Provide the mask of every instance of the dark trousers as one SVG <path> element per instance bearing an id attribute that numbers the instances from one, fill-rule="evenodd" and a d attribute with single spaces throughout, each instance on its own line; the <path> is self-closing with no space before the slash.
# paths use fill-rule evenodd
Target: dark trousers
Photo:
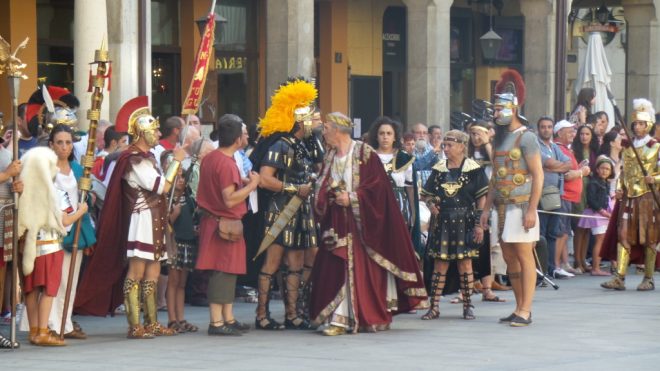
<path id="1" fill-rule="evenodd" d="M 555 259 L 556 243 L 557 236 L 558 232 L 559 220 L 559 216 L 550 214 L 539 213 L 540 230 L 540 235 L 545 238 L 547 242 L 548 260 L 548 273 L 551 274 L 556 268 L 554 263 Z"/>

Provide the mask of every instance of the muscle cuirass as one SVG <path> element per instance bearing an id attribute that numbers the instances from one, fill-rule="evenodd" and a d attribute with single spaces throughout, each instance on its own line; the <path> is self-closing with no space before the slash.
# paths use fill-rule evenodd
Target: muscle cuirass
<path id="1" fill-rule="evenodd" d="M 518 204 L 528 202 L 531 194 L 531 180 L 525 159 L 521 150 L 520 143 L 525 131 L 510 134 L 496 150 L 494 154 L 492 183 L 494 183 L 496 191 L 495 204 Z"/>
<path id="2" fill-rule="evenodd" d="M 649 185 L 644 180 L 644 176 L 634 153 L 632 144 L 622 151 L 623 169 L 620 178 L 621 185 L 625 191 L 625 195 L 629 198 L 635 198 L 644 195 L 650 191 Z M 660 149 L 660 143 L 654 142 L 650 142 L 634 149 L 638 154 L 644 168 L 648 175 L 658 177 L 660 174 L 660 169 L 658 169 L 658 164 Z"/>
<path id="3" fill-rule="evenodd" d="M 304 184 L 309 182 L 312 174 L 312 161 L 309 153 L 305 147 L 297 139 L 290 137 L 283 137 L 270 147 L 266 160 L 265 165 L 277 164 L 278 169 L 276 176 L 279 180 L 285 183 L 298 184 Z"/>

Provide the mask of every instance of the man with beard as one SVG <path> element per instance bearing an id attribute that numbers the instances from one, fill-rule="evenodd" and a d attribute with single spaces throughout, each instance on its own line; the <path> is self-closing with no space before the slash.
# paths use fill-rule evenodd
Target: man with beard
<path id="1" fill-rule="evenodd" d="M 487 228 L 491 206 L 495 206 L 497 212 L 501 245 L 507 266 L 507 272 L 516 300 L 516 310 L 510 315 L 500 319 L 500 322 L 507 323 L 514 327 L 526 326 L 532 323 L 531 309 L 536 283 L 536 268 L 533 250 L 535 242 L 539 240 L 539 226 L 537 210 L 543 185 L 543 170 L 537 137 L 525 126 L 526 120 L 519 113 L 520 104 L 515 94 L 509 92 L 496 95 L 494 106 L 495 113 L 496 133 L 494 140 L 494 174 L 480 222 L 483 228 Z"/>
<path id="2" fill-rule="evenodd" d="M 554 123 L 551 117 L 544 116 L 539 119 L 537 123 L 540 150 L 541 154 L 544 177 L 543 188 L 548 189 L 554 186 L 561 196 L 563 192 L 564 174 L 571 169 L 571 164 L 570 160 L 552 140 L 553 136 Z M 540 230 L 540 235 L 546 240 L 548 251 L 547 273 L 552 273 L 556 269 L 555 262 L 555 250 L 559 229 L 559 215 L 551 214 L 539 214 Z M 557 205 L 558 207 L 554 209 L 547 209 L 547 211 L 556 211 L 562 205 Z"/>

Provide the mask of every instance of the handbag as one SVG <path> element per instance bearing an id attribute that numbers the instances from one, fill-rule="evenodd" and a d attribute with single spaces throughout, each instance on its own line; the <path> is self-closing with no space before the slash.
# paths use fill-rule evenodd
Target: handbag
<path id="1" fill-rule="evenodd" d="M 558 187 L 550 185 L 543 188 L 541 197 L 540 202 L 540 208 L 546 211 L 550 211 L 560 209 L 561 205 L 560 191 Z"/>
<path id="2" fill-rule="evenodd" d="M 219 234 L 221 238 L 230 242 L 236 242 L 243 238 L 243 222 L 239 219 L 232 219 L 224 217 L 219 217 L 218 224 Z"/>

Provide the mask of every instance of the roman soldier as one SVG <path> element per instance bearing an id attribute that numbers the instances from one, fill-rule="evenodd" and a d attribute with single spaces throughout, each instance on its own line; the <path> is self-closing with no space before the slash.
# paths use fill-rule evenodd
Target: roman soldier
<path id="1" fill-rule="evenodd" d="M 54 126 L 58 124 L 63 124 L 69 126 L 76 131 L 77 127 L 77 110 L 80 105 L 78 98 L 73 95 L 68 89 L 60 87 L 43 85 L 30 96 L 26 110 L 26 114 L 28 129 L 33 136 L 38 138 L 38 145 L 48 146 L 48 135 Z"/>
<path id="2" fill-rule="evenodd" d="M 173 152 L 173 159 L 163 176 L 150 149 L 157 145 L 160 136 L 158 120 L 151 115 L 146 95 L 129 100 L 119 111 L 116 122 L 116 131 L 126 132 L 134 138 L 134 142 L 120 156 L 110 179 L 105 201 L 99 220 L 97 248 L 86 270 L 76 301 L 76 309 L 78 313 L 104 316 L 115 309 L 120 303 L 118 296 L 123 295 L 129 327 L 128 338 L 143 339 L 155 336 L 176 334 L 173 330 L 165 327 L 157 321 L 156 283 L 160 272 L 160 262 L 167 259 L 165 230 L 167 214 L 167 194 L 171 188 L 185 154 L 184 149 L 176 148 Z M 121 285 L 124 260 L 127 256 L 129 261 L 126 277 Z M 144 310 L 144 327 L 139 322 L 141 306 Z"/>
<path id="3" fill-rule="evenodd" d="M 258 305 L 256 311 L 255 328 L 264 330 L 297 329 L 307 329 L 310 323 L 298 312 L 297 303 L 301 287 L 305 250 L 317 247 L 317 232 L 310 202 L 315 161 L 320 158 L 319 154 L 310 153 L 309 139 L 312 134 L 313 109 L 312 104 L 317 96 L 317 91 L 313 84 L 301 79 L 293 79 L 281 86 L 272 97 L 272 104 L 259 124 L 262 140 L 252 154 L 251 159 L 261 176 L 259 192 L 263 205 L 258 208 L 264 210 L 264 239 L 261 243 L 259 251 L 266 250 L 266 256 L 258 276 Z M 284 255 L 286 255 L 287 270 L 283 275 L 283 283 L 285 294 L 285 320 L 283 325 L 271 318 L 268 307 L 270 293 L 275 272 L 279 269 Z"/>
<path id="4" fill-rule="evenodd" d="M 496 132 L 493 143 L 493 170 L 494 174 L 481 218 L 481 226 L 487 229 L 491 206 L 495 206 L 498 217 L 498 227 L 500 241 L 507 267 L 507 273 L 516 297 L 516 308 L 512 314 L 499 320 L 515 327 L 526 326 L 531 323 L 531 308 L 536 278 L 536 269 L 533 253 L 534 243 L 539 240 L 539 226 L 537 210 L 543 185 L 543 173 L 539 146 L 537 136 L 527 129 L 527 120 L 519 113 L 524 101 L 524 87 L 521 76 L 514 70 L 506 70 L 496 88 L 497 93 L 494 101 Z"/>
<path id="5" fill-rule="evenodd" d="M 645 276 L 636 289 L 642 291 L 654 290 L 653 272 L 656 266 L 656 258 L 657 252 L 655 248 L 660 236 L 660 205 L 658 205 L 658 184 L 660 184 L 660 143 L 651 137 L 649 133 L 655 122 L 655 111 L 651 103 L 645 99 L 634 99 L 633 104 L 633 112 L 631 118 L 632 137 L 623 143 L 624 149 L 621 154 L 623 163 L 622 171 L 617 183 L 617 197 L 621 200 L 617 222 L 618 230 L 617 262 L 618 268 L 612 279 L 601 284 L 604 289 L 625 290 L 625 277 L 627 269 L 633 255 L 644 255 Z"/>

